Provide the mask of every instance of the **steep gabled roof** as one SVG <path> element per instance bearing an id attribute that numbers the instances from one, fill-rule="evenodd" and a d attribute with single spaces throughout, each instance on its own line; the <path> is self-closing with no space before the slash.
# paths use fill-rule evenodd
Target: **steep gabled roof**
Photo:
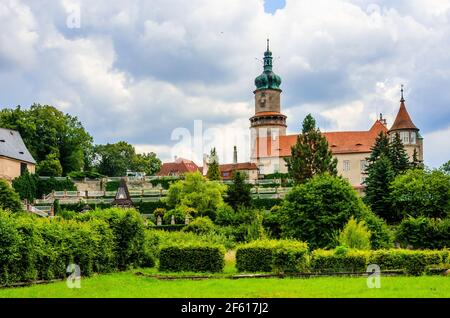
<path id="1" fill-rule="evenodd" d="M 326 138 L 333 154 L 362 153 L 370 153 L 376 138 L 380 132 L 388 133 L 388 130 L 380 120 L 377 120 L 369 131 L 325 132 L 322 133 Z M 298 135 L 289 135 L 285 136 L 281 136 L 275 139 L 264 137 L 258 138 L 256 148 L 259 155 L 254 154 L 253 157 L 287 157 L 291 156 L 291 148 L 297 141 Z"/>
<path id="2" fill-rule="evenodd" d="M 36 164 L 36 162 L 30 153 L 25 145 L 19 132 L 14 130 L 8 129 L 0 128 L 0 156 L 2 156 L 22 161 L 29 163 Z"/>
<path id="3" fill-rule="evenodd" d="M 414 124 L 411 119 L 409 113 L 407 112 L 404 99 L 402 98 L 399 111 L 394 122 L 390 130 L 391 131 L 409 129 L 415 130 L 419 130 Z"/>

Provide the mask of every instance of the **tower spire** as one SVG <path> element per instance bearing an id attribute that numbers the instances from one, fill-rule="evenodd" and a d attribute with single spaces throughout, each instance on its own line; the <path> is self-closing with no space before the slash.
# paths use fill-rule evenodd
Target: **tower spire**
<path id="1" fill-rule="evenodd" d="M 400 102 L 404 103 L 405 102 L 404 95 L 404 86 L 405 85 L 401 84 L 401 98 Z"/>
<path id="2" fill-rule="evenodd" d="M 270 51 L 269 46 L 269 38 L 267 38 L 267 51 Z"/>

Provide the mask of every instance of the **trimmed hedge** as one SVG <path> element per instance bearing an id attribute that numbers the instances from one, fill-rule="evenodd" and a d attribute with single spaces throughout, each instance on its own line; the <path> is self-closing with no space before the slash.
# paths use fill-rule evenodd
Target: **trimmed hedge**
<path id="1" fill-rule="evenodd" d="M 89 276 L 95 273 L 103 273 L 125 269 L 131 266 L 138 266 L 153 267 L 155 263 L 152 248 L 145 240 L 144 227 L 143 222 L 139 214 L 133 210 L 110 209 L 92 212 L 77 216 L 71 220 L 64 219 L 57 217 L 53 219 L 42 218 L 28 214 L 13 214 L 0 211 L 0 284 L 8 284 L 27 281 L 59 279 L 67 277 L 67 266 L 73 263 L 79 265 L 82 276 Z"/>
<path id="2" fill-rule="evenodd" d="M 373 251 L 369 259 L 369 264 L 376 264 L 380 266 L 381 270 L 404 270 L 406 274 L 418 276 L 424 274 L 428 266 L 433 265 L 439 265 L 449 263 L 449 250 L 436 251 L 426 250 L 421 251 L 415 250 L 403 250 L 399 249 L 397 250 L 383 250 Z"/>
<path id="3" fill-rule="evenodd" d="M 164 224 L 162 225 L 157 225 L 149 226 L 149 229 L 155 230 L 174 231 L 181 231 L 187 226 L 184 224 Z"/>
<path id="4" fill-rule="evenodd" d="M 260 240 L 239 246 L 236 251 L 236 267 L 239 272 L 272 272 L 272 271 L 284 273 L 285 272 L 300 272 L 305 271 L 308 267 L 308 249 L 306 243 L 296 241 L 280 240 Z"/>
<path id="5" fill-rule="evenodd" d="M 312 251 L 310 267 L 312 272 L 323 273 L 350 272 L 365 272 L 367 268 L 367 262 L 370 252 L 368 251 L 354 250 L 350 249 L 340 253 L 338 250 L 319 250 Z"/>
<path id="6" fill-rule="evenodd" d="M 212 245 L 192 244 L 190 245 L 179 245 L 162 247 L 159 253 L 160 260 L 159 267 L 159 271 L 178 272 L 222 272 L 225 264 L 224 258 L 225 250 L 223 246 L 217 245 Z"/>

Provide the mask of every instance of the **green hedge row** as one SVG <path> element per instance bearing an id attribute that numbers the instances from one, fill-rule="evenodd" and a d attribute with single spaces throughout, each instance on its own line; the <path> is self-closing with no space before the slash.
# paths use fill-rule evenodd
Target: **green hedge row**
<path id="1" fill-rule="evenodd" d="M 425 273 L 427 267 L 435 265 L 447 264 L 450 262 L 448 250 L 435 251 L 427 250 L 379 250 L 375 251 L 372 251 L 369 257 L 368 264 L 375 264 L 379 265 L 382 271 L 385 270 L 401 269 L 410 275 L 421 275 Z"/>
<path id="2" fill-rule="evenodd" d="M 311 254 L 311 262 L 310 271 L 318 273 L 353 272 L 365 272 L 367 268 L 367 262 L 370 251 L 350 250 L 342 253 L 332 250 L 314 250 Z"/>
<path id="3" fill-rule="evenodd" d="M 110 209 L 84 214 L 70 220 L 60 218 L 46 219 L 26 214 L 11 214 L 4 212 L 0 212 L 0 285 L 26 281 L 58 279 L 67 277 L 67 266 L 73 263 L 79 265 L 83 276 L 89 276 L 93 273 L 103 273 L 125 269 L 131 266 L 140 266 L 151 267 L 155 264 L 151 248 L 145 240 L 144 224 L 138 213 L 133 210 Z"/>
<path id="4" fill-rule="evenodd" d="M 402 245 L 406 246 L 410 245 L 414 248 L 431 249 L 441 249 L 450 247 L 450 218 L 442 220 L 422 217 L 416 218 L 411 217 L 402 221 L 398 227 L 396 233 L 396 238 Z"/>
<path id="5" fill-rule="evenodd" d="M 367 251 L 355 250 L 339 247 L 334 250 L 315 250 L 309 253 L 305 243 L 290 241 L 254 241 L 238 247 L 236 253 L 236 267 L 239 272 L 301 272 L 324 273 L 351 272 L 366 272 L 368 265 L 373 264 L 380 266 L 381 271 L 388 270 L 402 270 L 409 275 L 422 275 L 431 267 L 439 267 L 444 268 L 450 264 L 449 250 L 407 250 L 399 249 Z"/>
<path id="6" fill-rule="evenodd" d="M 259 241 L 254 241 L 250 243 L 239 246 L 236 251 L 236 267 L 239 272 L 269 272 L 273 271 L 282 273 L 287 272 L 300 272 L 305 271 L 308 267 L 308 251 L 307 244 L 302 242 L 282 240 L 263 240 Z"/>
<path id="7" fill-rule="evenodd" d="M 211 245 L 192 244 L 188 245 L 179 245 L 162 247 L 159 253 L 160 260 L 159 265 L 159 271 L 180 272 L 222 272 L 225 264 L 224 260 L 225 250 L 223 246 L 217 245 Z"/>

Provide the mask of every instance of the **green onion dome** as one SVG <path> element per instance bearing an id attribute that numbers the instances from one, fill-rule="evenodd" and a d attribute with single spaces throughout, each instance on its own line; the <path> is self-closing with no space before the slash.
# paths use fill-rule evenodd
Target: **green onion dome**
<path id="1" fill-rule="evenodd" d="M 280 89 L 281 81 L 281 77 L 275 74 L 272 69 L 272 62 L 273 60 L 272 53 L 269 49 L 269 40 L 267 40 L 267 49 L 264 55 L 264 70 L 262 74 L 255 78 L 255 83 L 257 90 L 262 89 Z"/>

